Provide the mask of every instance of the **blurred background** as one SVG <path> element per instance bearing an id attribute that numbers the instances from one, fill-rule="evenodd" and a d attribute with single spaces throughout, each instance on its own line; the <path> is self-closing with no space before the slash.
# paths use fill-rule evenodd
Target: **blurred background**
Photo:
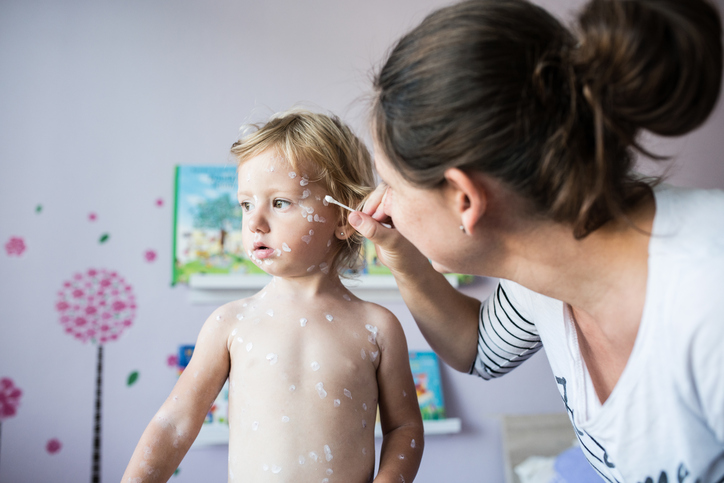
<path id="1" fill-rule="evenodd" d="M 171 286 L 174 165 L 232 163 L 228 151 L 243 123 L 264 120 L 272 113 L 300 104 L 337 113 L 368 140 L 366 121 L 372 74 L 393 42 L 446 0 L 370 0 L 362 2 L 324 0 L 212 1 L 39 1 L 1 0 L 0 5 L 0 255 L 0 449 L 0 481 L 11 483 L 51 481 L 80 482 L 90 480 L 93 450 L 97 347 L 67 334 L 58 301 L 71 288 L 74 274 L 105 269 L 124 291 L 127 323 L 104 345 L 100 464 L 102 481 L 118 481 L 144 428 L 170 391 L 178 376 L 171 360 L 181 344 L 193 344 L 201 325 L 215 306 L 189 303 L 188 286 Z M 456 435 L 428 436 L 418 482 L 505 481 L 504 415 L 561 414 L 564 409 L 543 351 L 502 380 L 487 382 L 441 367 L 448 416 L 460 418 L 463 430 Z M 653 152 L 672 156 L 672 162 L 657 167 L 643 161 L 642 170 L 650 172 L 666 168 L 671 184 L 724 189 L 724 110 L 720 103 L 708 122 L 694 133 L 679 139 L 645 138 Z M 227 446 L 191 449 L 173 482 L 226 482 Z M 401 319 L 411 350 L 429 349 L 403 303 L 384 302 Z M 537 0 L 566 21 L 583 2 L 575 0 Z M 483 299 L 494 281 L 480 279 L 462 290 Z"/>

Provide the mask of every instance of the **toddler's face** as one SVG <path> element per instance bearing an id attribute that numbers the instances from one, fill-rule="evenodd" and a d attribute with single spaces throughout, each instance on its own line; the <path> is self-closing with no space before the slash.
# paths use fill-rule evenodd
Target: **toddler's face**
<path id="1" fill-rule="evenodd" d="M 272 150 L 268 150 L 241 165 L 238 175 L 238 200 L 243 210 L 242 237 L 244 248 L 250 258 L 269 274 L 282 277 L 299 276 L 318 273 L 329 273 L 339 214 L 338 210 L 325 201 L 326 187 L 321 183 L 310 182 L 306 172 L 295 172 L 289 163 Z"/>

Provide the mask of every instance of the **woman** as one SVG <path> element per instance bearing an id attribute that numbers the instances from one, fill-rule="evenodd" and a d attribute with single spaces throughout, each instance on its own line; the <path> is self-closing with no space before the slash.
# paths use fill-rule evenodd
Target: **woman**
<path id="1" fill-rule="evenodd" d="M 638 134 L 644 129 L 660 135 L 683 135 L 700 125 L 712 111 L 719 93 L 722 67 L 721 23 L 717 10 L 704 0 L 592 0 L 582 12 L 574 35 L 544 10 L 522 0 L 477 0 L 453 5 L 433 13 L 397 43 L 377 77 L 373 121 L 378 173 L 384 181 L 361 211 L 350 214 L 349 223 L 376 244 L 379 258 L 392 270 L 403 297 L 432 348 L 452 367 L 488 378 L 505 375 L 544 345 L 560 392 L 586 457 L 604 480 L 639 482 L 724 482 L 724 319 L 718 303 L 724 291 L 724 194 L 720 191 L 680 190 L 663 187 L 632 172 Z M 454 290 L 437 271 L 461 272 L 501 278 L 500 285 L 484 304 Z"/>

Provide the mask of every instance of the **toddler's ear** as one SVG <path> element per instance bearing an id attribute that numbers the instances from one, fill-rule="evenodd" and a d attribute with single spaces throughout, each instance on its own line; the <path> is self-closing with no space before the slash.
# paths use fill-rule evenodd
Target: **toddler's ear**
<path id="1" fill-rule="evenodd" d="M 335 227 L 335 237 L 340 240 L 345 240 L 351 236 L 355 231 L 353 227 L 348 223 L 347 219 L 346 212 L 342 212 Z"/>

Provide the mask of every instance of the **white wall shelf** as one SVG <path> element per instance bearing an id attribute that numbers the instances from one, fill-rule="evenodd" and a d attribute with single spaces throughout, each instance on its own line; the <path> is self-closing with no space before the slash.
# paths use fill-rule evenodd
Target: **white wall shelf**
<path id="1" fill-rule="evenodd" d="M 214 304 L 219 305 L 253 295 L 271 281 L 271 276 L 267 275 L 201 274 L 190 275 L 189 282 L 190 294 L 189 299 L 192 304 Z M 357 296 L 363 299 L 378 302 L 400 301 L 401 297 L 395 279 L 390 275 L 362 275 L 353 279 L 343 279 L 343 282 L 348 289 Z M 458 287 L 458 280 L 456 275 L 446 275 L 447 279 L 454 287 Z"/>
<path id="2" fill-rule="evenodd" d="M 204 428 L 199 434 L 192 446 L 192 448 L 204 447 L 214 445 L 221 445 L 228 444 L 229 438 L 229 429 L 227 424 L 216 424 Z M 424 434 L 427 436 L 436 435 L 455 434 L 461 432 L 461 421 L 458 417 L 438 420 L 423 420 Z M 375 437 L 382 438 L 382 433 L 380 424 L 376 422 L 375 429 Z"/>

